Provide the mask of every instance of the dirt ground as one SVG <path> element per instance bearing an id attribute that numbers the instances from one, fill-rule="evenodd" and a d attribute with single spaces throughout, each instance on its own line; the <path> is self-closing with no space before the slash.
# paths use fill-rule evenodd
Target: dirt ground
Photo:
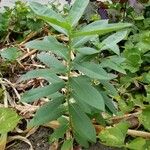
<path id="1" fill-rule="evenodd" d="M 44 127 L 40 127 L 37 131 L 28 138 L 30 141 L 32 145 L 34 150 L 53 150 L 48 142 L 48 138 L 51 133 L 52 133 L 52 129 Z M 30 149 L 29 145 L 24 142 L 16 141 L 15 142 L 11 147 L 10 147 L 5 150 L 30 150 Z M 92 145 L 87 149 L 82 149 L 85 150 L 122 150 L 124 149 L 115 148 L 111 148 L 103 145 L 99 143 L 95 143 L 97 144 Z"/>

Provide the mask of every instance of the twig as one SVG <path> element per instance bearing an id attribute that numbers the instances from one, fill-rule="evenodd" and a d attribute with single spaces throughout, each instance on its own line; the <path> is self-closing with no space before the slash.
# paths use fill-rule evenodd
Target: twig
<path id="1" fill-rule="evenodd" d="M 131 136 L 142 137 L 148 139 L 150 139 L 150 133 L 149 132 L 141 131 L 134 130 L 128 129 L 127 134 Z"/>
<path id="2" fill-rule="evenodd" d="M 19 61 L 23 60 L 28 57 L 32 55 L 37 52 L 37 50 L 33 50 L 27 53 L 17 60 L 17 61 L 21 62 Z"/>
<path id="3" fill-rule="evenodd" d="M 11 85 L 11 87 L 15 93 L 19 101 L 21 98 L 18 92 L 13 84 L 8 80 L 4 78 L 3 77 L 4 82 L 6 82 L 10 87 Z"/>
<path id="4" fill-rule="evenodd" d="M 18 136 L 9 136 L 8 138 L 8 142 L 14 141 L 15 140 L 19 140 L 23 141 L 29 145 L 30 147 L 30 149 L 28 150 L 33 150 L 33 148 L 31 142 L 25 137 L 17 135 Z"/>
<path id="5" fill-rule="evenodd" d="M 4 107 L 6 107 L 7 109 L 8 105 L 7 92 L 5 86 L 4 87 L 3 82 L 0 78 L 0 83 L 3 91 L 4 99 L 3 98 L 4 103 Z"/>
<path id="6" fill-rule="evenodd" d="M 142 111 L 140 109 L 139 111 L 131 114 L 126 114 L 122 116 L 115 116 L 110 119 L 111 120 L 114 122 L 118 120 L 121 120 L 126 119 L 133 116 L 136 117 L 140 114 L 141 114 Z"/>
<path id="7" fill-rule="evenodd" d="M 24 44 L 32 38 L 38 34 L 38 32 L 31 32 L 25 39 L 24 41 L 19 44 L 19 45 L 23 45 Z"/>

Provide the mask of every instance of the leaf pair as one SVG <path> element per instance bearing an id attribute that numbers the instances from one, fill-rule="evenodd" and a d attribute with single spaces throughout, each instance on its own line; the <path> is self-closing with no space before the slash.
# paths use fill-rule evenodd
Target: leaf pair
<path id="1" fill-rule="evenodd" d="M 108 21 L 97 21 L 92 23 L 78 31 L 74 31 L 72 32 L 83 14 L 89 2 L 89 0 L 76 0 L 74 4 L 69 12 L 67 17 L 65 18 L 62 17 L 62 16 L 51 9 L 38 3 L 34 2 L 30 2 L 30 6 L 33 11 L 41 18 L 46 21 L 56 30 L 68 36 L 69 35 L 71 35 L 73 37 L 83 36 L 102 35 L 110 32 L 115 31 L 131 26 L 131 24 L 125 23 L 112 24 L 108 24 Z"/>
<path id="2" fill-rule="evenodd" d="M 30 2 L 30 6 L 33 11 L 40 17 L 44 20 L 48 22 L 52 27 L 60 32 L 61 32 L 67 35 L 69 34 L 68 31 L 72 29 L 70 28 L 76 26 L 83 13 L 89 2 L 89 0 L 84 1 L 82 0 L 77 0 L 74 4 L 69 13 L 67 17 L 65 18 L 62 17 L 62 16 L 51 9 L 38 3 L 34 2 Z"/>

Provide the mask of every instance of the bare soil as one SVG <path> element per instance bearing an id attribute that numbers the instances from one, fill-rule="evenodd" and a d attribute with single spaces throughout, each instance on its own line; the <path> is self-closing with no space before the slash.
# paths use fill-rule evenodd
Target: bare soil
<path id="1" fill-rule="evenodd" d="M 53 131 L 52 129 L 44 127 L 40 127 L 37 131 L 28 138 L 30 141 L 32 145 L 34 150 L 53 150 L 50 146 L 49 141 L 48 143 L 48 138 Z M 19 141 L 15 141 L 15 143 L 10 147 L 5 150 L 30 150 L 30 149 L 29 145 L 24 142 L 17 140 Z M 97 143 L 95 144 L 90 146 L 90 148 L 86 149 L 83 150 L 122 150 L 124 149 L 117 148 L 113 148 L 105 146 L 99 143 Z"/>

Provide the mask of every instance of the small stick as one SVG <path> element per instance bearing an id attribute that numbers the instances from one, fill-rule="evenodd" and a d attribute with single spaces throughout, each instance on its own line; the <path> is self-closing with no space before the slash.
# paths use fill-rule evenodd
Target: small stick
<path id="1" fill-rule="evenodd" d="M 142 111 L 140 109 L 139 111 L 131 114 L 126 114 L 122 116 L 115 116 L 110 119 L 111 120 L 113 121 L 126 119 L 133 116 L 137 117 L 140 113 L 141 114 Z"/>
<path id="2" fill-rule="evenodd" d="M 142 137 L 148 139 L 150 139 L 150 133 L 149 132 L 141 131 L 134 130 L 128 129 L 127 134 L 131 136 Z"/>
<path id="3" fill-rule="evenodd" d="M 37 52 L 37 50 L 33 50 L 29 52 L 22 56 L 22 57 L 17 60 L 20 61 L 32 55 Z"/>
<path id="4" fill-rule="evenodd" d="M 18 44 L 21 45 L 23 45 L 24 44 L 32 38 L 38 34 L 38 32 L 31 32 L 22 43 Z"/>

